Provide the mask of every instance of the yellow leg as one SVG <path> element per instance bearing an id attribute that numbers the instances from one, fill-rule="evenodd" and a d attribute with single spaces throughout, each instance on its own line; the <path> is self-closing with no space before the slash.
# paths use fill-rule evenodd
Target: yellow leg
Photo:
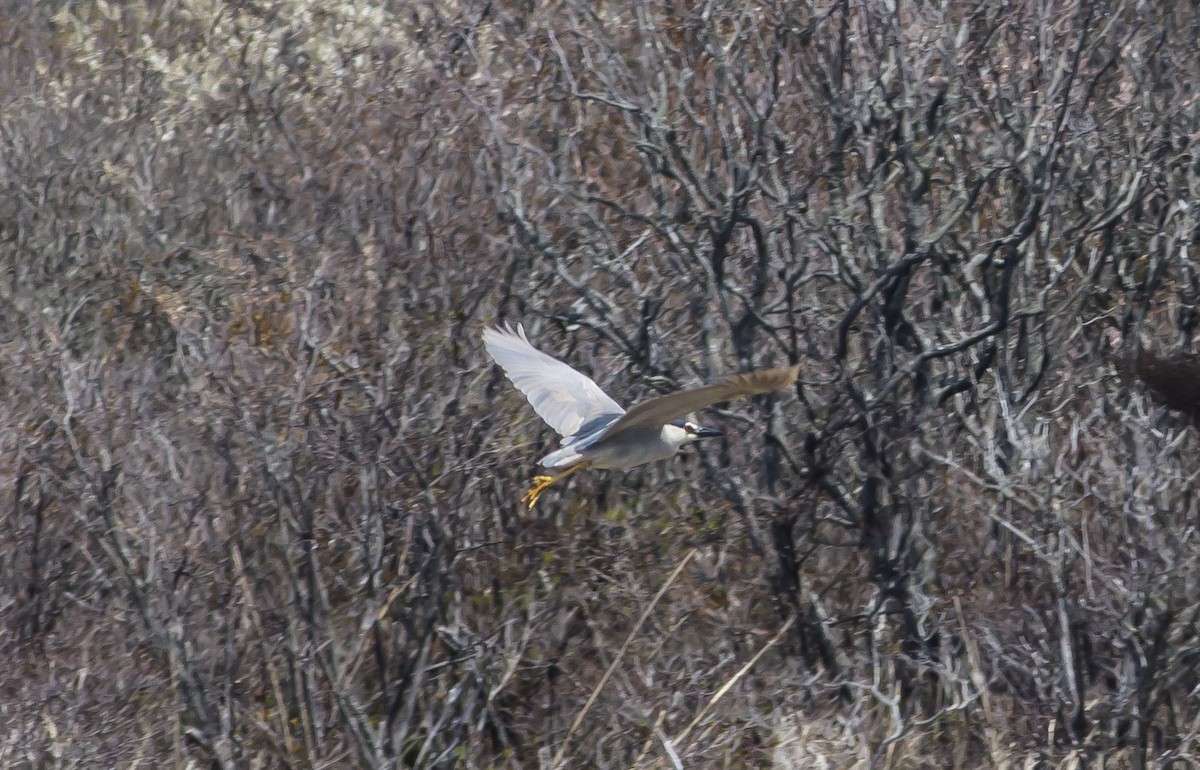
<path id="1" fill-rule="evenodd" d="M 585 461 L 573 466 L 555 476 L 538 475 L 534 477 L 532 488 L 522 497 L 522 501 L 531 510 L 541 495 L 548 487 L 572 474 L 589 466 L 589 462 Z"/>

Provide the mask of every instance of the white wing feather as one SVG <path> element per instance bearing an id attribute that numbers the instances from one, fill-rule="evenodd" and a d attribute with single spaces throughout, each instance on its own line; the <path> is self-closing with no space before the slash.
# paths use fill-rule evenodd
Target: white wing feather
<path id="1" fill-rule="evenodd" d="M 587 422 L 603 414 L 621 415 L 626 411 L 610 397 L 590 378 L 566 364 L 534 348 L 527 338 L 522 326 L 518 324 L 515 331 L 511 329 L 490 328 L 483 331 L 483 342 L 489 354 L 504 370 L 508 378 L 525 396 L 538 415 L 561 436 L 572 436 Z"/>

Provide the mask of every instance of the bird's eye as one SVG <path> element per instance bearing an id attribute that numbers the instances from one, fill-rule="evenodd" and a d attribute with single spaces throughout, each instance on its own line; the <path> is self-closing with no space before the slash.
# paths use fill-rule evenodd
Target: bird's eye
<path id="1" fill-rule="evenodd" d="M 685 431 L 690 434 L 695 434 L 697 430 L 697 427 L 694 423 L 686 422 L 684 426 Z"/>

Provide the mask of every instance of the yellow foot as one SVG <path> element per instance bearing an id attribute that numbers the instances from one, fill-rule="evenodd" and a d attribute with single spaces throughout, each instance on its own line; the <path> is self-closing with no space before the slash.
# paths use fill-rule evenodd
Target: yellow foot
<path id="1" fill-rule="evenodd" d="M 540 475 L 533 478 L 533 485 L 529 491 L 522 497 L 522 502 L 526 504 L 528 509 L 532 509 L 543 491 L 553 484 L 559 477 Z"/>
<path id="2" fill-rule="evenodd" d="M 555 476 L 550 476 L 540 475 L 533 478 L 533 487 L 523 496 L 522 501 L 531 509 L 539 498 L 542 492 L 554 483 L 588 467 L 590 462 L 584 461 L 567 469 L 563 472 Z"/>

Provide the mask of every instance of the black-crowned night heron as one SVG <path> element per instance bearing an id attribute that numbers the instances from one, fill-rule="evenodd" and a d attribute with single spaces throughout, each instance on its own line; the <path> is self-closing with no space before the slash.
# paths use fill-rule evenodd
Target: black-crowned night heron
<path id="1" fill-rule="evenodd" d="M 584 374 L 533 347 L 519 324 L 516 329 L 485 328 L 482 339 L 489 354 L 504 370 L 510 381 L 524 394 L 538 415 L 563 438 L 560 448 L 540 459 L 544 467 L 562 472 L 553 476 L 538 475 L 522 500 L 532 509 L 542 492 L 552 484 L 584 468 L 624 469 L 673 456 L 681 447 L 703 438 L 723 435 L 716 429 L 702 427 L 684 418 L 687 414 L 712 404 L 745 396 L 765 393 L 788 387 L 798 378 L 799 366 L 755 371 L 728 376 L 711 384 L 646 400 L 626 411 Z"/>

